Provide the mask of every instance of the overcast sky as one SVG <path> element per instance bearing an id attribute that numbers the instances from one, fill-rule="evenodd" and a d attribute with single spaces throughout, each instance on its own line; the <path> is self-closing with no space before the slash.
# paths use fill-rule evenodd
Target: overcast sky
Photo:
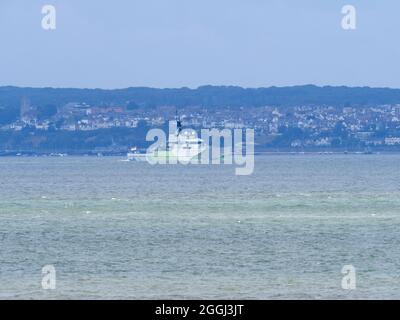
<path id="1" fill-rule="evenodd" d="M 297 85 L 301 84 L 400 87 L 400 0 L 346 0 L 162 0 L 0 0 L 0 85 L 107 88 L 121 88 L 133 86 L 172 87 L 195 87 L 206 84 L 221 85 L 237 85 L 249 87 Z M 353 4 L 357 10 L 357 30 L 347 32 L 341 28 L 342 5 Z M 53 4 L 57 11 L 57 30 L 47 32 L 41 28 L 42 5 Z"/>

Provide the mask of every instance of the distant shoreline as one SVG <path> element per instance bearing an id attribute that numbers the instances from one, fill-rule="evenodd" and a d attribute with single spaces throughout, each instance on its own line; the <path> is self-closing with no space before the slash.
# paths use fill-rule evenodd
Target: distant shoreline
<path id="1" fill-rule="evenodd" d="M 255 156 L 262 156 L 293 155 L 293 156 L 300 155 L 319 155 L 323 156 L 336 155 L 393 155 L 400 154 L 400 149 L 395 151 L 378 151 L 374 152 L 350 151 L 306 151 L 302 152 L 296 151 L 263 151 L 254 153 Z M 94 152 L 90 153 L 43 153 L 17 152 L 19 153 L 12 152 L 4 153 L 0 152 L 0 157 L 4 158 L 7 157 L 23 157 L 27 158 L 46 157 L 126 157 L 126 153 L 98 153 Z"/>

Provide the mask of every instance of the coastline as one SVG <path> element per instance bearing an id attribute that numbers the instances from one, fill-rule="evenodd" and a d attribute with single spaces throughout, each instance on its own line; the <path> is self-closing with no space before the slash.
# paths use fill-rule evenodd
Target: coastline
<path id="1" fill-rule="evenodd" d="M 12 151 L 0 151 L 0 157 L 65 157 L 69 156 L 82 157 L 117 157 L 126 156 L 126 152 L 97 152 L 93 151 L 85 152 L 41 152 L 19 151 L 20 152 Z M 391 154 L 395 155 L 400 154 L 400 149 L 389 151 L 390 150 L 368 151 L 340 151 L 336 150 L 328 151 L 255 151 L 254 154 L 256 156 L 260 156 L 267 155 L 271 156 L 278 155 L 391 155 Z"/>

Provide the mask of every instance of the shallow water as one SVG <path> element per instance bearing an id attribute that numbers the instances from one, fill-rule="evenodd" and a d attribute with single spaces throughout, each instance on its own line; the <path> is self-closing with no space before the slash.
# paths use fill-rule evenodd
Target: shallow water
<path id="1" fill-rule="evenodd" d="M 14 158 L 0 158 L 0 298 L 141 299 L 145 298 L 286 299 L 400 298 L 400 155 L 279 155 L 256 157 L 254 174 L 249 176 L 235 176 L 234 166 L 176 165 L 152 166 L 145 163 L 125 162 L 116 157 Z M 343 290 L 341 268 L 349 263 L 356 268 L 357 290 Z M 47 264 L 55 265 L 57 281 L 55 290 L 43 290 L 41 268 Z"/>

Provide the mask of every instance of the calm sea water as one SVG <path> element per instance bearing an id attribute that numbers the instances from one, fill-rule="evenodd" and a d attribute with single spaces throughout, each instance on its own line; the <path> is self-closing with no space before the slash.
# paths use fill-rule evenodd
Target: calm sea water
<path id="1" fill-rule="evenodd" d="M 121 158 L 68 157 L 64 158 L 0 158 L 0 298 L 24 298 L 125 299 L 192 298 L 295 299 L 400 298 L 400 155 L 285 155 L 256 157 L 254 174 L 250 176 L 235 176 L 233 166 L 152 166 L 145 163 L 123 162 Z M 341 289 L 342 267 L 349 264 L 356 268 L 357 289 L 352 291 Z M 43 265 L 54 264 L 57 274 L 56 290 L 43 290 L 41 286 Z"/>

